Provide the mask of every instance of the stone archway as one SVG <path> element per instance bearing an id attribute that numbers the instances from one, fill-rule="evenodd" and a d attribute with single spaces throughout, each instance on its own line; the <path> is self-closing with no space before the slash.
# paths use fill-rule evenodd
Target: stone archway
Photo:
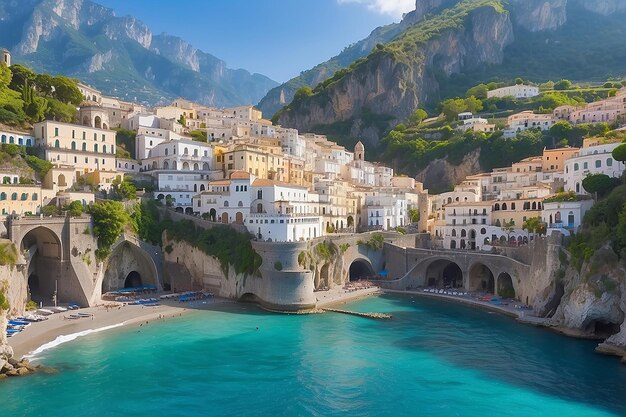
<path id="1" fill-rule="evenodd" d="M 215 222 L 217 218 L 216 211 L 214 208 L 211 208 L 209 212 L 209 219 L 214 222 Z"/>
<path id="2" fill-rule="evenodd" d="M 227 224 L 229 223 L 229 217 L 227 212 L 223 212 L 221 216 L 221 221 L 222 223 Z"/>
<path id="3" fill-rule="evenodd" d="M 238 224 L 243 224 L 244 220 L 243 219 L 243 214 L 242 212 L 238 212 L 236 213 L 235 222 Z"/>
<path id="4" fill-rule="evenodd" d="M 497 284 L 497 294 L 504 298 L 515 298 L 516 296 L 515 290 L 513 284 L 512 278 L 510 274 L 506 272 L 503 272 L 498 275 Z"/>
<path id="5" fill-rule="evenodd" d="M 143 249 L 129 242 L 123 242 L 114 248 L 108 260 L 102 283 L 102 293 L 118 290 L 124 288 L 137 287 L 145 285 L 153 285 L 158 286 L 158 273 L 153 260 Z"/>
<path id="6" fill-rule="evenodd" d="M 469 272 L 468 286 L 466 287 L 471 291 L 482 291 L 493 294 L 495 290 L 495 280 L 494 275 L 490 269 L 485 265 L 481 263 L 477 263 L 470 267 Z"/>
<path id="7" fill-rule="evenodd" d="M 458 288 L 463 286 L 463 273 L 459 265 L 456 263 L 446 259 L 439 259 L 430 263 L 426 269 L 425 278 L 425 284 L 429 287 L 443 288 L 447 287 L 454 288 Z"/>
<path id="8" fill-rule="evenodd" d="M 68 278 L 64 272 L 62 263 L 63 253 L 62 243 L 56 234 L 51 230 L 43 226 L 39 226 L 27 232 L 21 240 L 20 249 L 25 255 L 27 261 L 26 276 L 30 300 L 47 305 L 53 305 L 56 291 L 57 302 L 71 302 L 71 283 L 67 282 Z"/>
<path id="9" fill-rule="evenodd" d="M 363 259 L 355 259 L 351 264 L 349 268 L 349 281 L 358 281 L 364 279 L 371 279 L 375 278 L 375 272 L 370 262 Z"/>

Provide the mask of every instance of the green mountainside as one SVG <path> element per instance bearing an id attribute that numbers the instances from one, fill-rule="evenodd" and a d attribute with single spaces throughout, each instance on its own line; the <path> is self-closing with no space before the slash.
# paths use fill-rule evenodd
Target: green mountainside
<path id="1" fill-rule="evenodd" d="M 373 150 L 368 154 L 383 159 L 389 142 L 380 142 L 392 128 L 407 119 L 418 108 L 426 109 L 432 116 L 439 112 L 438 104 L 447 97 L 463 96 L 466 90 L 475 85 L 494 81 L 511 83 L 517 76 L 536 83 L 567 78 L 577 81 L 601 81 L 620 78 L 626 74 L 626 24 L 626 0 L 587 1 L 535 0 L 463 0 L 426 15 L 425 19 L 411 25 L 391 41 L 377 47 L 365 58 L 361 58 L 311 89 L 302 88 L 291 103 L 276 114 L 273 120 L 281 125 L 328 135 L 346 146 L 351 146 L 360 138 Z M 407 170 L 406 174 L 416 174 L 416 166 Z"/>
<path id="2" fill-rule="evenodd" d="M 153 35 L 148 27 L 140 21 L 130 16 L 118 17 L 111 10 L 86 0 L 24 0 L 19 2 L 8 0 L 0 0 L 0 46 L 10 49 L 13 54 L 13 61 L 25 64 L 39 71 L 76 77 L 100 89 L 106 94 L 151 105 L 168 101 L 179 96 L 209 105 L 222 106 L 231 106 L 257 103 L 277 83 L 262 75 L 228 68 L 224 62 L 213 56 L 195 48 L 179 38 L 165 34 Z"/>

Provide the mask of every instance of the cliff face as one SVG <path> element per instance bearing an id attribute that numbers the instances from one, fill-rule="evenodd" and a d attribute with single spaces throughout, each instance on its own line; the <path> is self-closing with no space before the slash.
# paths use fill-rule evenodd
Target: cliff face
<path id="1" fill-rule="evenodd" d="M 572 266 L 562 266 L 563 295 L 554 315 L 551 319 L 551 325 L 558 326 L 575 332 L 580 335 L 593 336 L 607 339 L 603 345 L 621 349 L 626 355 L 626 270 L 608 244 L 599 250 L 578 270 Z"/>
<path id="2" fill-rule="evenodd" d="M 465 157 L 460 165 L 454 165 L 445 159 L 438 159 L 433 161 L 424 169 L 415 176 L 416 180 L 428 185 L 432 192 L 451 188 L 454 184 L 458 184 L 468 176 L 480 172 L 480 165 L 479 161 L 480 155 L 480 150 L 476 150 Z"/>
<path id="3" fill-rule="evenodd" d="M 181 96 L 209 105 L 229 106 L 255 103 L 277 84 L 267 77 L 242 70 L 229 69 L 223 61 L 192 46 L 180 38 L 164 34 L 153 36 L 151 30 L 140 20 L 129 16 L 117 17 L 112 10 L 86 0 L 35 0 L 13 1 L 0 1 L 0 37 L 3 47 L 8 47 L 14 53 L 14 62 L 27 64 L 36 70 L 73 76 L 92 84 L 106 94 L 153 104 Z"/>
<path id="4" fill-rule="evenodd" d="M 618 77 L 624 74 L 623 65 L 616 64 L 626 55 L 626 50 L 620 43 L 626 8 L 626 0 L 529 0 L 489 1 L 421 0 L 416 2 L 416 10 L 406 15 L 402 23 L 406 28 L 382 49 L 378 47 L 364 60 L 334 75 L 316 87 L 312 96 L 293 101 L 276 115 L 277 122 L 285 126 L 323 133 L 351 142 L 357 137 L 375 145 L 388 130 L 418 107 L 432 108 L 443 98 L 464 94 L 466 89 L 481 82 L 504 81 L 519 76 L 539 82 L 551 79 L 606 79 L 607 74 Z M 288 101 L 291 96 L 283 91 L 277 97 Z M 599 64 L 607 56 L 611 56 L 606 65 Z"/>
<path id="5" fill-rule="evenodd" d="M 513 40 L 513 28 L 508 14 L 488 6 L 475 9 L 465 16 L 463 26 L 447 29 L 441 33 L 432 34 L 425 42 L 417 45 L 416 55 L 407 60 L 400 58 L 390 50 L 375 51 L 367 60 L 333 84 L 308 100 L 293 102 L 288 110 L 281 113 L 279 120 L 280 124 L 308 131 L 319 125 L 327 125 L 342 120 L 351 120 L 359 127 L 355 133 L 371 144 L 375 144 L 382 132 L 364 129 L 372 124 L 362 116 L 363 108 L 374 114 L 385 116 L 389 122 L 394 123 L 405 118 L 416 108 L 437 94 L 439 86 L 437 76 L 441 74 L 448 76 L 484 64 L 495 64 L 502 61 L 504 48 Z"/>

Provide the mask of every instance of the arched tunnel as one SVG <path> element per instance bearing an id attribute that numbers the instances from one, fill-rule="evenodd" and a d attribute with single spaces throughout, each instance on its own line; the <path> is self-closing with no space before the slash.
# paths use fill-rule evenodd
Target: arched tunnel
<path id="1" fill-rule="evenodd" d="M 357 281 L 367 279 L 371 279 L 375 278 L 375 273 L 370 263 L 362 259 L 358 259 L 353 261 L 349 268 L 349 277 L 350 281 Z"/>

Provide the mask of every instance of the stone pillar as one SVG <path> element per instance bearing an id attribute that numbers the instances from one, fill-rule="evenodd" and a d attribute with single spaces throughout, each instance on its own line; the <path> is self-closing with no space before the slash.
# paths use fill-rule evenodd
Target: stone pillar
<path id="1" fill-rule="evenodd" d="M 418 205 L 420 217 L 418 224 L 418 232 L 422 233 L 423 232 L 427 232 L 428 226 L 428 221 L 430 214 L 430 204 L 427 191 L 418 193 Z"/>

